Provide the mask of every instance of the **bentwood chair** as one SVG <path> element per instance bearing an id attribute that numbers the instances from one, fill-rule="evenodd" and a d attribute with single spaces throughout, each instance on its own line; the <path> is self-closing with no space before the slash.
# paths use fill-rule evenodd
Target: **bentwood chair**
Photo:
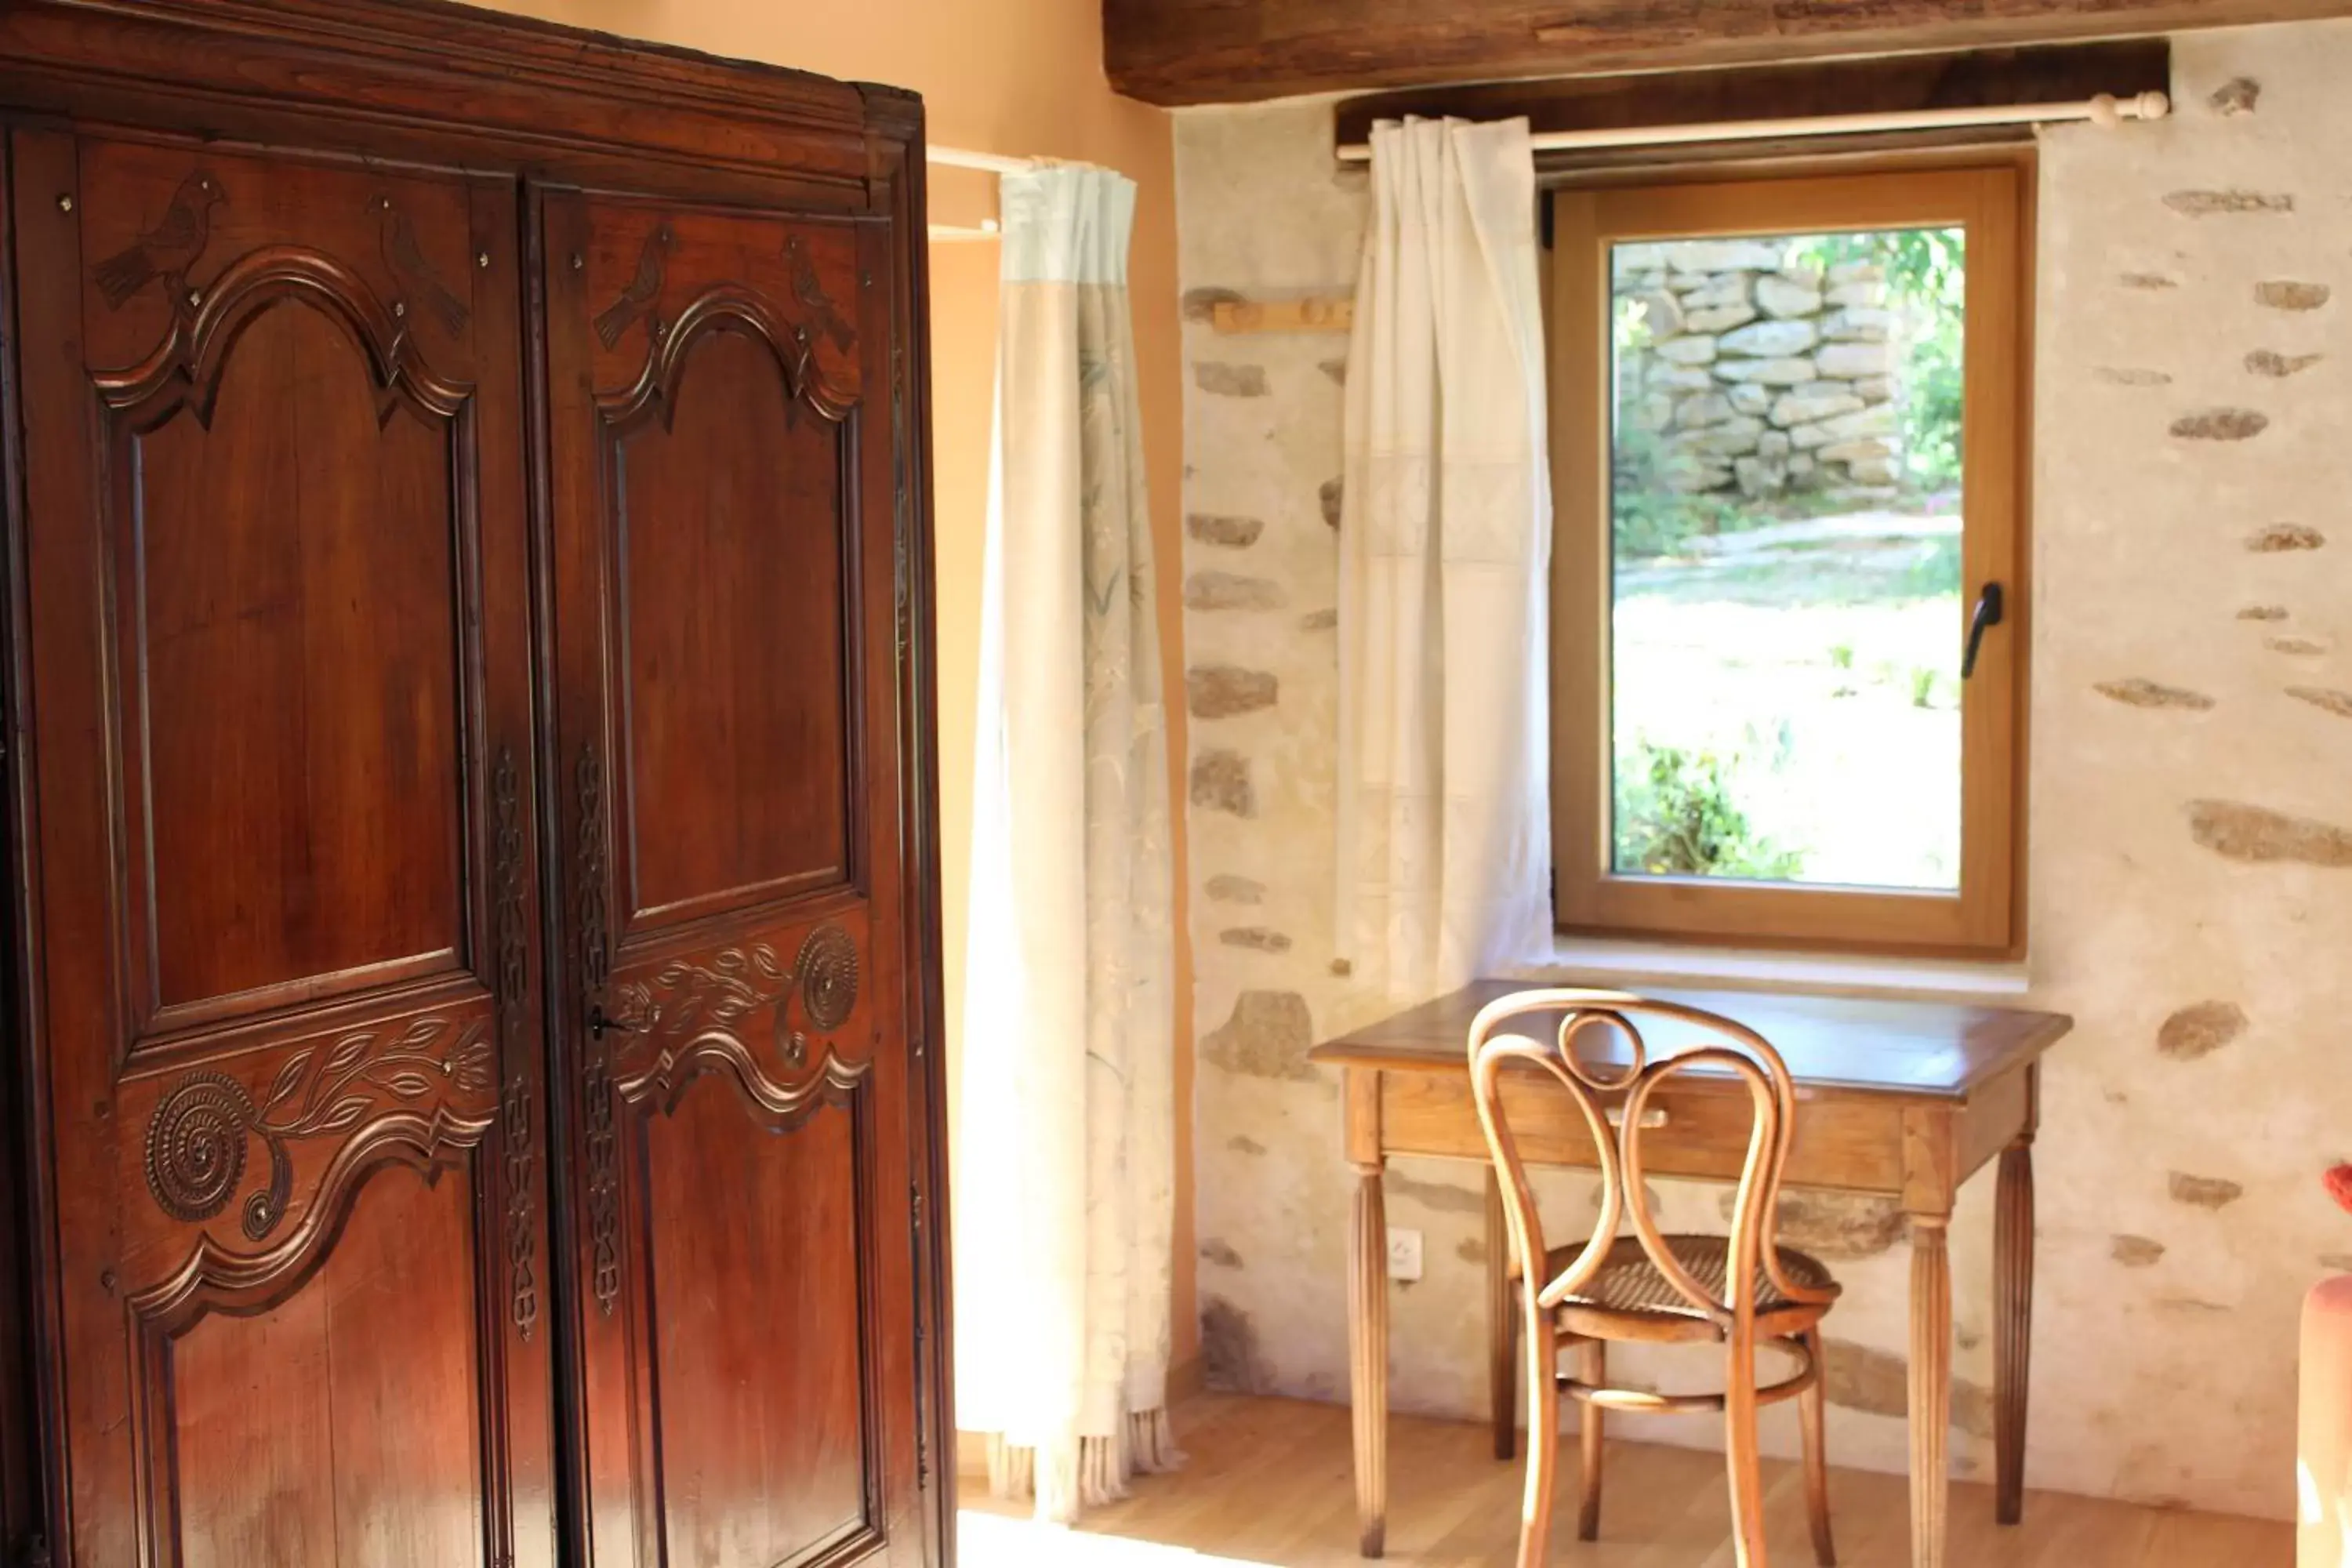
<path id="1" fill-rule="evenodd" d="M 1776 1241 L 1777 1194 L 1793 1134 L 1795 1087 L 1780 1055 L 1754 1030 L 1698 1009 L 1610 992 L 1541 988 L 1501 998 L 1478 1014 L 1467 1040 L 1476 1105 L 1501 1187 L 1517 1292 L 1528 1389 L 1528 1463 L 1518 1568 L 1542 1568 L 1548 1550 L 1561 1394 L 1582 1403 L 1580 1539 L 1599 1538 L 1604 1412 L 1722 1414 L 1737 1562 L 1744 1568 L 1766 1567 L 1757 1421 L 1761 1405 L 1799 1400 L 1814 1555 L 1822 1568 L 1834 1565 L 1826 1484 L 1821 1322 L 1841 1289 L 1820 1261 Z M 1642 1161 L 1643 1135 L 1664 1121 L 1664 1109 L 1651 1104 L 1661 1085 L 1681 1073 L 1707 1078 L 1749 1099 L 1754 1120 L 1727 1237 L 1663 1234 L 1650 1209 Z M 1600 1215 L 1586 1241 L 1549 1249 L 1508 1110 L 1558 1087 L 1575 1101 L 1597 1149 L 1602 1181 Z M 1619 1342 L 1717 1344 L 1725 1352 L 1725 1393 L 1671 1395 L 1609 1385 L 1606 1347 Z M 1778 1382 L 1759 1385 L 1759 1346 L 1789 1352 L 1798 1370 Z M 1577 1351 L 1575 1376 L 1559 1371 L 1562 1351 Z M 1646 1023 L 1664 1042 L 1654 1052 L 1642 1029 Z"/>

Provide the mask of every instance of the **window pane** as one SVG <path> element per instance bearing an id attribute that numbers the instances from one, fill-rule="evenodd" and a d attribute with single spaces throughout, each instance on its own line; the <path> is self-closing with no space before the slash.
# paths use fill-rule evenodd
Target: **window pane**
<path id="1" fill-rule="evenodd" d="M 1949 891 L 1958 886 L 1961 811 L 1959 662 L 1964 234 L 1947 228 L 1614 245 L 1612 255 L 1612 423 L 1613 846 L 1616 872 Z"/>

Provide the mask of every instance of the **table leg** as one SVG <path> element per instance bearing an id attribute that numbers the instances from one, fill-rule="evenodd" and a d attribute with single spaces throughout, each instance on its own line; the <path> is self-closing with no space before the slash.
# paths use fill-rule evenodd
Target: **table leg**
<path id="1" fill-rule="evenodd" d="M 1951 1291 L 1947 1237 L 1948 1215 L 1914 1213 L 1909 1215 L 1912 1247 L 1909 1410 L 1913 1568 L 1946 1568 L 1948 1461 L 1952 1347 Z"/>
<path id="2" fill-rule="evenodd" d="M 1382 1162 L 1358 1162 L 1349 1252 L 1349 1331 L 1355 1477 L 1362 1556 L 1376 1559 L 1383 1555 L 1387 1494 L 1386 1451 L 1389 1350 L 1387 1261 Z"/>
<path id="3" fill-rule="evenodd" d="M 1517 1306 L 1509 1276 L 1510 1248 L 1498 1174 L 1490 1163 L 1486 1175 L 1486 1249 L 1491 1415 L 1495 1458 L 1507 1462 L 1515 1458 L 1518 1370 L 1517 1363 Z"/>
<path id="4" fill-rule="evenodd" d="M 2016 1525 L 2021 1520 L 2028 1404 L 2035 1230 L 2032 1139 L 2030 1131 L 2004 1152 L 2000 1162 L 1997 1200 L 1995 1308 L 1995 1432 L 1997 1471 L 1997 1521 L 2003 1525 Z"/>

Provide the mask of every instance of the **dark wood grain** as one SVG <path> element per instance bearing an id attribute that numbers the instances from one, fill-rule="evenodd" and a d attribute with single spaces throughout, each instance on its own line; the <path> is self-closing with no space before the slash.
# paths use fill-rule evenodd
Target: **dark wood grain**
<path id="1" fill-rule="evenodd" d="M 1806 64 L 1675 72 L 1666 76 L 1570 78 L 1417 89 L 1349 99 L 1335 106 L 1335 141 L 1339 145 L 1364 144 L 1375 121 L 1414 116 L 1493 120 L 1525 116 L 1538 133 L 1627 129 L 2084 100 L 2103 92 L 2121 98 L 2171 89 L 2169 40 L 2158 37 L 2092 44 L 1822 61 Z"/>
<path id="2" fill-rule="evenodd" d="M 559 754 L 577 759 L 564 942 L 579 973 L 573 1259 L 587 1288 L 572 1309 L 582 1357 L 578 1426 L 595 1563 L 925 1561 L 919 1500 L 928 1475 L 918 1417 L 914 1133 L 922 1068 L 908 1051 L 901 782 L 895 764 L 899 624 L 894 412 L 872 405 L 892 378 L 887 308 L 874 287 L 880 232 L 810 216 L 751 216 L 635 196 L 553 195 L 545 202 Z"/>
<path id="3" fill-rule="evenodd" d="M 1665 72 L 1832 58 L 2002 47 L 2346 15 L 2341 0 L 1883 0 L 1854 5 L 1797 5 L 1786 0 L 1724 0 L 1720 4 L 1661 5 L 1647 0 L 1594 0 L 1570 6 L 1555 0 L 1461 0 L 1448 5 L 1367 5 L 1361 0 L 1104 0 L 1105 60 L 1111 85 L 1124 94 L 1163 105 L 1244 101 L 1308 93 L 1523 78 Z"/>
<path id="4" fill-rule="evenodd" d="M 27 466 L 28 639 L 40 688 L 29 743 L 44 780 L 85 793 L 84 815 L 43 813 L 44 1021 L 32 1057 L 54 1118 L 63 1434 L 72 1482 L 58 1533 L 76 1562 L 180 1552 L 186 1561 L 296 1561 L 352 1549 L 426 1563 L 550 1559 L 542 1348 L 502 1335 L 509 1247 L 489 1137 L 501 1111 L 502 1056 L 486 942 L 495 848 L 487 738 L 528 733 L 527 552 L 520 477 L 520 342 L 473 304 L 478 244 L 514 230 L 513 194 L 451 173 L 377 171 L 192 142 L 18 135 L 17 166 L 39 171 L 44 230 L 21 252 L 20 297 L 43 300 L 21 348 L 33 396 L 99 414 L 46 427 Z M 444 277 L 457 310 L 432 309 L 399 260 Z M 112 920 L 125 942 L 62 943 L 59 932 Z M 384 246 L 385 199 L 397 200 L 413 245 Z M 511 1042 L 514 1073 L 534 1078 L 530 1042 Z M 121 823 L 130 854 L 110 852 L 109 820 Z"/>
<path id="5" fill-rule="evenodd" d="M 921 112 L 913 98 L 415 0 L 18 0 L 0 4 L 0 484 L 9 538 L 6 690 L 13 872 L 10 1102 L 30 1275 L 9 1302 L 0 1385 L 1 1551 L 42 1533 L 63 1562 L 500 1563 L 940 1562 L 950 1555 L 943 1162 L 923 385 Z"/>
<path id="6" fill-rule="evenodd" d="M 1763 991 L 1645 989 L 1644 995 L 1721 1014 L 1760 1032 L 1781 1052 L 1798 1080 L 1810 1085 L 1902 1100 L 1957 1102 L 2034 1058 L 2073 1027 L 2065 1016 L 2019 1009 Z M 1499 997 L 1536 987 L 1533 982 L 1481 980 L 1465 988 L 1314 1047 L 1310 1060 L 1412 1070 L 1416 1065 L 1462 1071 L 1468 1029 L 1478 1010 Z M 1649 1030 L 1661 1047 L 1679 1037 L 1670 1027 Z M 1698 1090 L 1704 1080 L 1694 1072 L 1685 1092 Z"/>
<path id="7" fill-rule="evenodd" d="M 828 419 L 793 413 L 793 395 L 772 352 L 752 334 L 723 329 L 696 344 L 688 382 L 667 420 L 645 425 L 616 442 L 625 574 L 628 703 L 631 917 L 839 882 L 847 868 L 841 544 L 841 430 Z M 765 526 L 777 516 L 795 520 L 795 526 Z"/>

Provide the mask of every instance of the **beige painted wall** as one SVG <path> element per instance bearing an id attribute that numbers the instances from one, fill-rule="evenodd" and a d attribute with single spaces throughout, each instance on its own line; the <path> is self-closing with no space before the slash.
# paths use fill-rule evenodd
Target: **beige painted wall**
<path id="1" fill-rule="evenodd" d="M 1166 112 L 1113 95 L 1102 77 L 1099 0 L 839 0 L 779 5 L 754 0 L 488 0 L 502 8 L 581 26 L 914 89 L 924 96 L 931 141 L 970 150 L 1082 160 L 1118 168 L 1140 186 L 1130 267 L 1146 452 L 1163 584 L 1161 621 L 1170 683 L 1171 768 L 1181 769 L 1185 752 L 1181 695 L 1179 488 L 1181 458 L 1171 132 Z M 960 1037 L 973 718 L 996 324 L 997 255 L 993 243 L 941 243 L 931 249 L 944 927 L 950 1067 Z M 1177 982 L 1179 1147 L 1175 1354 L 1180 1366 L 1196 1354 L 1192 1230 L 1190 963 L 1180 934 Z M 933 176 L 932 217 L 968 225 L 993 213 L 992 177 L 943 168 Z M 1185 853 L 1180 816 L 1173 843 L 1180 868 Z"/>
<path id="2" fill-rule="evenodd" d="M 2079 1027 L 2050 1058 L 2039 1158 L 2041 1215 L 2030 1480 L 2038 1487 L 2283 1516 L 2293 1507 L 2296 1315 L 2305 1289 L 2329 1269 L 2352 1268 L 2352 1224 L 2320 1194 L 2317 1171 L 2352 1150 L 2352 1074 L 2344 1064 L 2352 972 L 2352 532 L 2342 514 L 2352 468 L 2352 24 L 2328 23 L 2178 38 L 2178 118 L 2153 127 L 2056 129 L 2042 150 L 2029 1002 L 2073 1013 Z M 1346 1391 L 1343 1259 L 1349 1203 L 1335 1079 L 1300 1059 L 1307 1045 L 1387 1010 L 1330 971 L 1336 544 L 1322 497 L 1339 473 L 1342 338 L 1223 338 L 1187 319 L 1187 655 L 1196 668 L 1191 834 L 1200 1068 L 1197 1131 L 1204 1366 L 1215 1383 L 1333 1398 Z M 1367 205 L 1361 177 L 1334 172 L 1328 104 L 1181 112 L 1176 140 L 1184 288 L 1265 296 L 1349 290 Z M 1395 1294 L 1393 1386 L 1398 1407 L 1469 1416 L 1485 1405 L 1480 1178 L 1474 1167 L 1400 1160 L 1389 1176 L 1389 1222 L 1425 1232 L 1426 1278 Z M 1903 1468 L 1907 1268 L 1899 1216 L 1867 1204 L 1815 1200 L 1800 1208 L 1793 1237 L 1832 1260 L 1848 1289 L 1830 1320 L 1832 1458 L 1892 1471 Z M 1966 1188 L 1952 1233 L 1958 1337 L 1955 1468 L 1990 1471 L 1991 1183 Z M 1713 1191 L 1658 1183 L 1670 1228 L 1723 1226 Z M 1625 1418 L 1628 1436 L 1713 1445 L 1706 1421 Z M 1559 1180 L 1544 1194 L 1555 1226 L 1590 1212 L 1591 1182 Z M 1675 1387 L 1706 1387 L 1711 1365 L 1622 1359 Z M 1767 1416 L 1768 1443 L 1793 1449 L 1794 1415 Z"/>

